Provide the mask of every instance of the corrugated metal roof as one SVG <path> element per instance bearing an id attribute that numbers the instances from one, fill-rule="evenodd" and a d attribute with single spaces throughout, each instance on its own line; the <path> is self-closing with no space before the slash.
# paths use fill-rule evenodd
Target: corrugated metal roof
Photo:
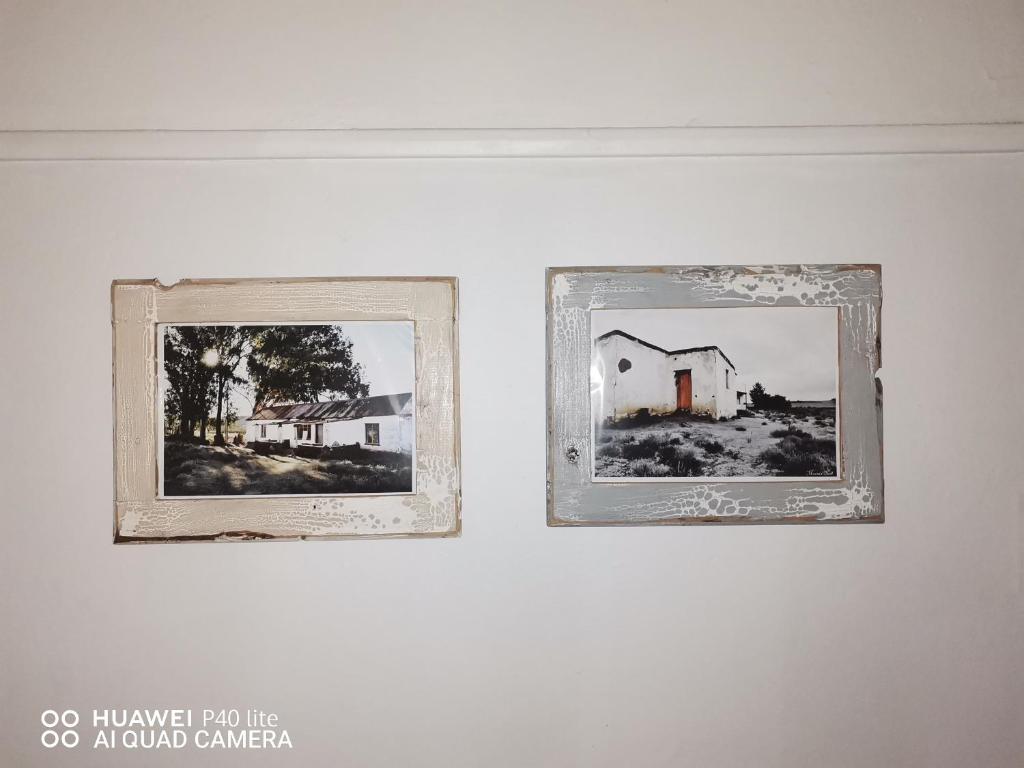
<path id="1" fill-rule="evenodd" d="M 310 403 L 285 404 L 264 407 L 250 417 L 249 421 L 269 421 L 288 422 L 349 420 L 367 417 L 397 415 L 411 412 L 412 393 L 394 394 L 344 400 Z"/>

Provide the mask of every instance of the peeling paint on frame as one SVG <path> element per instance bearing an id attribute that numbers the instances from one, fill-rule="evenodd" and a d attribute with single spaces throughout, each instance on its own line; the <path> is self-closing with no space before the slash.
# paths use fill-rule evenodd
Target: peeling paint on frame
<path id="1" fill-rule="evenodd" d="M 883 522 L 882 388 L 876 375 L 881 365 L 881 266 L 876 264 L 860 265 L 801 265 L 548 268 L 547 275 L 547 412 L 548 426 L 547 513 L 549 526 L 732 523 Z M 589 372 L 591 358 L 590 309 L 745 307 L 751 306 L 839 306 L 839 365 L 840 451 L 844 468 L 841 479 L 825 482 L 781 481 L 636 484 L 591 481 L 592 454 Z"/>
<path id="2" fill-rule="evenodd" d="M 154 280 L 118 280 L 112 286 L 114 445 L 114 539 L 116 543 L 458 536 L 461 526 L 457 312 L 457 279 L 450 277 L 369 277 L 355 278 L 184 280 L 167 287 Z M 157 407 L 156 323 L 209 322 L 343 322 L 347 320 L 411 320 L 415 322 L 417 491 L 413 494 L 306 497 L 269 497 L 161 499 L 157 497 L 156 414 Z"/>

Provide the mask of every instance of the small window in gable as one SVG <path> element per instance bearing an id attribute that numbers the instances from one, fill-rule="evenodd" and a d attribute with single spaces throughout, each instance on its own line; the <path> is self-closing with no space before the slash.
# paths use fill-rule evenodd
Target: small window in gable
<path id="1" fill-rule="evenodd" d="M 631 361 L 625 358 L 621 358 L 618 363 L 618 369 L 621 374 L 629 370 L 632 366 Z"/>

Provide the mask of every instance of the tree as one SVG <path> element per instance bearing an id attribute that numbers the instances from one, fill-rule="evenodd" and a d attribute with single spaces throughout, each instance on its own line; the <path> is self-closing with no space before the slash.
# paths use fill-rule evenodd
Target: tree
<path id="1" fill-rule="evenodd" d="M 166 328 L 164 340 L 164 371 L 168 382 L 167 411 L 175 418 L 179 434 L 184 438 L 193 438 L 196 427 L 200 427 L 200 438 L 204 440 L 209 410 L 214 394 L 214 369 L 209 363 L 209 351 L 214 345 L 213 326 L 175 326 Z"/>
<path id="2" fill-rule="evenodd" d="M 781 395 L 767 393 L 764 387 L 760 382 L 756 382 L 749 392 L 752 404 L 756 409 L 763 410 L 790 410 L 791 403 L 788 399 Z"/>
<path id="3" fill-rule="evenodd" d="M 330 399 L 367 396 L 369 389 L 363 378 L 363 368 L 354 360 L 351 340 L 343 332 L 339 325 L 307 325 L 303 326 L 270 326 L 254 327 L 250 350 L 246 362 L 250 382 L 254 396 L 254 412 L 269 404 L 291 401 L 317 402 L 323 397 Z"/>
<path id="4" fill-rule="evenodd" d="M 251 336 L 250 327 L 238 326 L 211 326 L 214 341 L 213 354 L 208 357 L 207 364 L 211 363 L 214 372 L 216 393 L 216 411 L 214 445 L 224 445 L 223 428 L 225 421 L 225 408 L 233 385 L 242 381 L 237 375 L 237 369 L 242 360 Z"/>
<path id="5" fill-rule="evenodd" d="M 768 397 L 766 390 L 760 382 L 756 382 L 750 390 L 749 395 L 752 403 L 755 408 L 763 408 L 767 397 Z"/>

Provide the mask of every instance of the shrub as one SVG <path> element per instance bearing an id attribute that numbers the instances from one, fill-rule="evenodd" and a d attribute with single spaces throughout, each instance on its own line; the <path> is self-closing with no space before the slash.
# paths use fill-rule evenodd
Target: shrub
<path id="1" fill-rule="evenodd" d="M 725 455 L 732 459 L 737 460 L 741 458 L 741 454 L 737 450 L 733 449 L 730 449 L 725 452 Z"/>
<path id="2" fill-rule="evenodd" d="M 693 450 L 683 450 L 671 445 L 666 445 L 659 449 L 657 456 L 659 463 L 668 469 L 668 474 L 675 476 L 702 476 L 704 465 L 696 456 Z"/>
<path id="3" fill-rule="evenodd" d="M 311 445 L 297 444 L 294 450 L 296 455 L 305 458 L 315 459 L 320 458 L 324 449 L 322 446 L 316 445 Z"/>
<path id="4" fill-rule="evenodd" d="M 682 440 L 678 436 L 674 436 L 667 442 L 671 445 L 680 445 L 682 444 Z"/>
<path id="5" fill-rule="evenodd" d="M 598 447 L 596 453 L 598 457 L 611 458 L 617 458 L 622 457 L 623 453 L 622 447 L 615 444 L 605 444 Z"/>
<path id="6" fill-rule="evenodd" d="M 763 426 L 767 425 L 769 423 L 766 421 L 762 421 L 761 424 Z"/>
<path id="7" fill-rule="evenodd" d="M 602 434 L 598 439 L 598 443 L 609 443 L 614 439 L 612 435 Z"/>
<path id="8" fill-rule="evenodd" d="M 747 428 L 744 426 L 736 426 L 734 430 L 742 432 L 747 431 Z"/>
<path id="9" fill-rule="evenodd" d="M 718 440 L 711 440 L 704 438 L 700 438 L 694 443 L 697 447 L 701 448 L 706 452 L 713 455 L 720 454 L 724 451 L 724 446 Z"/>
<path id="10" fill-rule="evenodd" d="M 631 444 L 622 445 L 622 456 L 628 460 L 645 459 L 651 459 L 655 456 L 662 443 L 655 437 L 648 435 L 638 442 Z"/>
<path id="11" fill-rule="evenodd" d="M 807 432 L 789 425 L 786 429 L 777 429 L 770 432 L 770 437 L 781 438 L 792 436 L 800 438 L 809 438 L 812 436 Z"/>
<path id="12" fill-rule="evenodd" d="M 702 476 L 704 473 L 704 464 L 696 455 L 693 450 L 687 450 L 680 453 L 678 460 L 678 476 Z"/>
<path id="13" fill-rule="evenodd" d="M 671 467 L 676 463 L 678 450 L 674 445 L 666 444 L 658 448 L 656 454 L 657 460 L 664 465 Z"/>
<path id="14" fill-rule="evenodd" d="M 789 433 L 775 446 L 762 451 L 757 460 L 778 475 L 789 476 L 833 476 L 836 471 L 835 454 L 836 446 L 834 440 L 812 438 L 799 430 L 794 430 L 799 434 Z"/>
<path id="15" fill-rule="evenodd" d="M 671 475 L 671 470 L 667 467 L 651 459 L 638 459 L 630 462 L 629 467 L 630 475 L 638 477 L 665 477 Z"/>

